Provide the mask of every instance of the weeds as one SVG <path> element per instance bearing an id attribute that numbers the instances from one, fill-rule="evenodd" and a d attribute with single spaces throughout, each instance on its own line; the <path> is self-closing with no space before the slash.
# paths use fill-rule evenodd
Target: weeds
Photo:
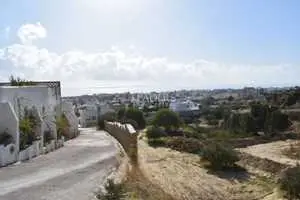
<path id="1" fill-rule="evenodd" d="M 284 170 L 280 173 L 277 183 L 278 183 L 279 188 L 283 193 L 289 200 L 298 199 L 300 198 L 300 166 L 298 165 L 295 167 L 291 167 Z"/>
<path id="2" fill-rule="evenodd" d="M 100 192 L 96 195 L 97 199 L 102 200 L 121 200 L 125 199 L 126 195 L 125 188 L 123 183 L 113 183 L 115 182 L 111 179 L 108 179 L 106 184 L 105 187 L 105 193 Z"/>

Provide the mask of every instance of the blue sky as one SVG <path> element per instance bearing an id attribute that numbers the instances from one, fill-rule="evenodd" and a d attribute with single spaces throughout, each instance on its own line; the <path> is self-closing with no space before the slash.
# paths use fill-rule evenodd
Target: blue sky
<path id="1" fill-rule="evenodd" d="M 300 34 L 300 1 L 292 0 L 144 0 L 55 0 L 48 1 L 28 0 L 0 0 L 0 49 L 6 49 L 12 47 L 10 52 L 3 55 L 0 64 L 0 70 L 7 73 L 19 74 L 27 78 L 60 78 L 67 85 L 71 83 L 78 74 L 81 81 L 89 80 L 100 84 L 111 82 L 128 85 L 127 90 L 131 89 L 130 85 L 146 85 L 152 89 L 161 89 L 161 85 L 165 85 L 165 79 L 174 77 L 164 89 L 193 87 L 200 88 L 225 87 L 241 87 L 249 84 L 266 86 L 277 85 L 299 84 L 296 74 L 300 72 L 299 66 L 300 60 L 300 42 L 298 38 Z M 41 26 L 36 27 L 32 26 L 30 31 L 37 38 L 29 44 L 20 43 L 20 37 L 17 33 L 26 25 L 36 25 L 38 22 Z M 49 76 L 54 69 L 60 69 L 59 76 Z M 43 28 L 47 35 L 40 37 L 38 28 Z M 86 73 L 93 73 L 95 77 L 90 75 L 82 76 L 85 71 L 79 67 L 87 69 Z M 191 74 L 188 76 L 172 75 L 176 72 L 180 74 Z M 163 68 L 162 72 L 159 76 L 155 71 Z M 74 57 L 74 52 L 81 52 L 79 61 L 77 53 Z M 31 69 L 40 71 L 32 74 Z M 122 78 L 121 75 L 125 75 L 131 78 Z M 109 73 L 115 73 L 110 79 Z M 86 58 L 93 56 L 92 61 Z M 286 79 L 281 78 L 284 72 Z M 82 84 L 83 89 L 89 86 Z M 180 84 L 176 80 L 181 78 Z M 232 74 L 223 74 L 230 71 Z M 34 59 L 29 61 L 27 57 Z M 104 69 L 105 75 L 101 75 Z"/>

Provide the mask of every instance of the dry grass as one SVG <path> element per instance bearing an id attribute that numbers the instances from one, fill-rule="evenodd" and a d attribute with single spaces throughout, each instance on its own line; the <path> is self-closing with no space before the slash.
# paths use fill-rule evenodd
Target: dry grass
<path id="1" fill-rule="evenodd" d="M 300 141 L 296 141 L 298 142 L 290 143 L 290 146 L 282 150 L 282 153 L 288 157 L 292 159 L 293 159 L 299 160 L 300 158 Z"/>
<path id="2" fill-rule="evenodd" d="M 187 153 L 183 153 L 166 148 L 153 148 L 148 146 L 146 142 L 139 140 L 139 165 L 144 177 L 151 182 L 161 187 L 164 191 L 173 196 L 173 198 L 185 200 L 219 200 L 223 199 L 234 200 L 259 200 L 271 197 L 273 197 L 274 188 L 276 188 L 274 177 L 269 178 L 249 173 L 245 171 L 224 171 L 212 173 L 203 168 L 203 163 L 200 162 L 199 156 Z"/>
<path id="3" fill-rule="evenodd" d="M 128 193 L 128 200 L 176 200 L 172 196 L 166 193 L 162 188 L 148 180 L 138 168 L 132 168 L 128 173 L 125 181 L 124 182 L 125 188 Z"/>
<path id="4" fill-rule="evenodd" d="M 264 173 L 260 176 L 243 171 L 224 171 L 212 173 L 205 169 L 200 161 L 200 156 L 187 153 L 183 153 L 166 148 L 152 148 L 144 141 L 140 139 L 138 144 L 139 150 L 139 163 L 138 167 L 127 170 L 126 178 L 123 182 L 128 193 L 128 199 L 133 200 L 137 199 L 146 200 L 154 200 L 158 199 L 167 200 L 219 200 L 223 199 L 234 200 L 268 200 L 279 199 L 274 189 L 276 187 L 274 177 L 265 178 Z M 255 153 L 258 153 L 257 158 L 252 154 L 251 159 L 245 156 L 244 164 L 254 160 L 252 158 L 263 160 L 259 162 L 269 170 L 261 169 L 264 172 L 270 171 L 274 174 L 281 169 L 280 165 L 277 170 L 277 165 L 271 166 L 265 162 L 266 159 L 262 156 L 263 150 L 267 155 L 271 155 L 272 161 L 277 160 L 274 157 L 282 143 L 275 142 L 271 146 L 275 145 L 275 150 L 268 144 L 257 146 L 264 150 L 255 149 Z M 253 148 L 250 149 L 246 148 L 247 153 L 252 153 Z M 252 166 L 256 169 L 260 169 L 260 167 Z M 265 150 L 271 150 L 271 153 Z"/>
<path id="5" fill-rule="evenodd" d="M 232 192 L 231 200 L 259 200 L 263 199 L 272 194 L 273 194 L 274 191 L 273 191 L 276 186 L 274 180 L 264 177 L 260 176 L 252 178 L 248 181 L 231 188 L 231 194 Z"/>
<path id="6" fill-rule="evenodd" d="M 126 155 L 124 151 L 120 151 L 117 157 L 119 161 L 120 165 L 119 164 L 118 169 L 107 179 L 113 179 L 115 183 L 122 183 L 123 188 L 126 192 L 126 199 L 129 200 L 177 200 L 168 194 L 161 188 L 156 184 L 154 184 L 147 179 L 141 172 L 138 166 L 134 166 L 129 163 L 131 163 L 129 159 Z"/>
<path id="7" fill-rule="evenodd" d="M 249 154 L 256 157 L 271 160 L 278 163 L 285 165 L 295 166 L 298 162 L 298 160 L 292 159 L 283 154 L 283 151 L 289 148 L 290 148 L 290 146 L 294 144 L 299 143 L 299 140 L 289 140 L 285 141 L 279 141 L 256 145 L 247 147 L 248 148 L 240 148 L 239 151 Z"/>

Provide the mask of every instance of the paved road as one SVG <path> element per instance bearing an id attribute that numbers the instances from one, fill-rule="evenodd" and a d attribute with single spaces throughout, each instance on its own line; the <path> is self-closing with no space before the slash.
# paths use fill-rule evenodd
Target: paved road
<path id="1" fill-rule="evenodd" d="M 113 169 L 118 163 L 116 157 L 118 153 L 118 149 L 110 137 L 103 131 L 96 131 L 92 129 L 82 129 L 80 136 L 75 139 L 66 142 L 64 147 L 48 154 L 37 157 L 29 161 L 2 168 L 0 168 L 0 200 L 86 200 L 93 199 L 94 193 L 104 181 L 107 175 L 111 173 Z"/>

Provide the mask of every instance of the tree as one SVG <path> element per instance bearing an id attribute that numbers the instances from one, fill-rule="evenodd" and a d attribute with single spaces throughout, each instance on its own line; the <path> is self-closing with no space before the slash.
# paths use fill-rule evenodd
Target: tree
<path id="1" fill-rule="evenodd" d="M 276 110 L 274 111 L 269 113 L 268 117 L 265 123 L 265 132 L 269 133 L 274 134 L 275 132 L 282 131 L 286 130 L 290 125 L 290 121 L 289 120 L 288 115 L 281 113 L 281 111 L 280 110 Z"/>
<path id="2" fill-rule="evenodd" d="M 123 120 L 125 116 L 126 110 L 126 108 L 124 107 L 122 107 L 118 110 L 117 115 L 117 119 L 119 120 Z"/>
<path id="3" fill-rule="evenodd" d="M 231 102 L 232 100 L 233 102 L 234 98 L 233 96 L 229 96 L 227 100 Z"/>
<path id="4" fill-rule="evenodd" d="M 258 103 L 251 105 L 251 115 L 254 119 L 255 120 L 256 128 L 257 131 L 261 131 L 264 130 L 265 126 L 265 123 L 269 113 L 269 106 L 263 104 Z"/>
<path id="5" fill-rule="evenodd" d="M 209 165 L 206 167 L 210 167 L 211 169 L 218 170 L 223 168 L 234 167 L 235 164 L 239 159 L 237 152 L 230 146 L 227 146 L 223 144 L 215 143 L 210 143 L 203 148 L 202 152 L 200 152 L 201 156 L 201 159 L 204 160 L 209 161 Z"/>
<path id="6" fill-rule="evenodd" d="M 145 118 L 143 114 L 143 112 L 136 108 L 128 108 L 127 110 L 126 108 L 125 116 L 125 120 L 132 120 L 136 122 L 138 126 L 138 127 L 136 128 L 141 129 L 145 128 L 146 122 Z"/>
<path id="7" fill-rule="evenodd" d="M 167 130 L 169 130 L 173 128 L 177 129 L 179 128 L 181 124 L 181 120 L 178 114 L 174 112 L 169 109 L 162 109 L 157 112 L 153 121 L 153 125 L 157 126 L 161 126 L 165 128 Z"/>
<path id="8" fill-rule="evenodd" d="M 97 127 L 99 130 L 103 130 L 105 128 L 105 124 L 104 121 L 115 121 L 116 119 L 116 113 L 114 112 L 108 112 L 106 113 L 100 117 L 99 118 L 97 123 Z"/>
<path id="9" fill-rule="evenodd" d="M 31 81 L 28 81 L 24 79 L 19 78 L 21 77 L 17 77 L 15 78 L 12 74 L 9 78 L 9 79 L 11 86 L 26 86 L 35 85 L 37 84 Z"/>

